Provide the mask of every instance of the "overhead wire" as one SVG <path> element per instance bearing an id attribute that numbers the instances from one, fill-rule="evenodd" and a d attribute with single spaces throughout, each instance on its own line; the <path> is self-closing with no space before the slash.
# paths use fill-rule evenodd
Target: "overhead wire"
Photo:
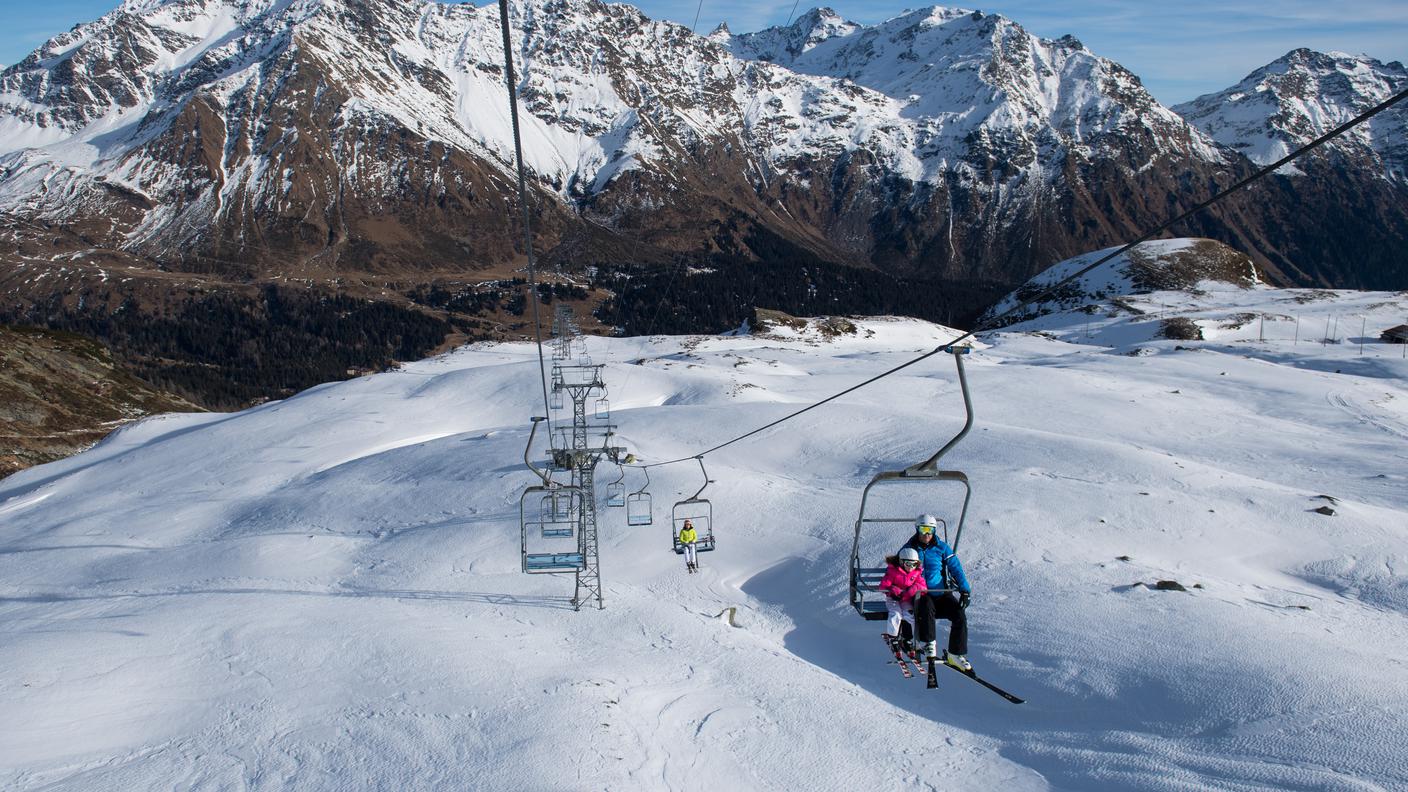
<path id="1" fill-rule="evenodd" d="M 789 13 L 788 21 L 784 25 L 784 27 L 789 26 L 791 23 L 796 10 L 799 4 L 800 0 L 794 0 L 794 4 L 791 11 Z"/>
<path id="2" fill-rule="evenodd" d="M 1000 325 L 1003 320 L 1029 306 L 1040 302 L 1082 276 L 1202 210 L 1222 200 L 1373 117 L 1408 97 L 1408 90 L 1404 90 L 1273 163 L 1264 167 L 1188 210 L 1150 230 L 1136 239 L 1074 272 L 1035 295 L 992 317 L 959 336 L 921 355 L 835 394 L 706 450 L 675 459 L 636 467 L 659 467 L 693 460 L 729 446 L 801 415 L 952 348 L 980 332 Z"/>
<path id="3" fill-rule="evenodd" d="M 527 190 L 519 117 L 517 105 L 517 86 L 513 63 L 508 0 L 499 0 L 500 19 L 505 61 L 505 72 L 513 137 L 519 199 L 521 203 L 525 254 L 527 259 L 529 279 L 528 299 L 531 303 L 538 360 L 544 411 L 544 419 L 547 423 L 547 436 L 552 439 L 551 412 L 547 388 L 547 375 L 542 340 L 542 333 L 536 279 L 536 265 L 533 251 L 532 238 L 531 215 Z"/>

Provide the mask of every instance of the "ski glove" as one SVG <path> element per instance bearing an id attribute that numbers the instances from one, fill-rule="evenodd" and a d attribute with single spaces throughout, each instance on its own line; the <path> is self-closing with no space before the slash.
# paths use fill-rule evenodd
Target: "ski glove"
<path id="1" fill-rule="evenodd" d="M 959 600 L 960 607 L 966 609 L 969 605 L 971 600 L 971 596 L 969 592 L 961 593 Z"/>

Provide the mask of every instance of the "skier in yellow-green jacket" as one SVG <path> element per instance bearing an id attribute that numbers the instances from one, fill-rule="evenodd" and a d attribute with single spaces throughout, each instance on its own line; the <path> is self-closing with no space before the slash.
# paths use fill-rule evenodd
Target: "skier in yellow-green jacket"
<path id="1" fill-rule="evenodd" d="M 678 541 L 683 547 L 687 570 L 691 573 L 698 571 L 696 544 L 698 536 L 691 521 L 686 518 L 678 536 Z"/>

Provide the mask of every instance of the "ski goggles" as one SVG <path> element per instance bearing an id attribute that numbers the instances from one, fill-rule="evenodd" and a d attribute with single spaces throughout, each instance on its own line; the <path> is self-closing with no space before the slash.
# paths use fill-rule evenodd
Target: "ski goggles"
<path id="1" fill-rule="evenodd" d="M 913 560 L 900 560 L 899 562 L 900 566 L 905 567 L 917 567 L 920 562 Z"/>
<path id="2" fill-rule="evenodd" d="M 935 526 L 926 524 L 917 526 L 918 532 L 922 534 L 933 534 L 935 530 Z"/>

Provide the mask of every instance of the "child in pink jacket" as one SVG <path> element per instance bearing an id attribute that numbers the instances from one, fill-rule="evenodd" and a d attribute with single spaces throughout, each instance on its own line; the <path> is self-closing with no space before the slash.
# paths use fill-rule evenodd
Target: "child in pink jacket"
<path id="1" fill-rule="evenodd" d="M 905 546 L 897 556 L 887 556 L 887 569 L 879 584 L 879 589 L 884 593 L 888 616 L 887 635 L 898 640 L 901 620 L 909 623 L 913 634 L 914 625 L 913 608 L 916 597 L 926 591 L 927 587 L 917 550 Z"/>

